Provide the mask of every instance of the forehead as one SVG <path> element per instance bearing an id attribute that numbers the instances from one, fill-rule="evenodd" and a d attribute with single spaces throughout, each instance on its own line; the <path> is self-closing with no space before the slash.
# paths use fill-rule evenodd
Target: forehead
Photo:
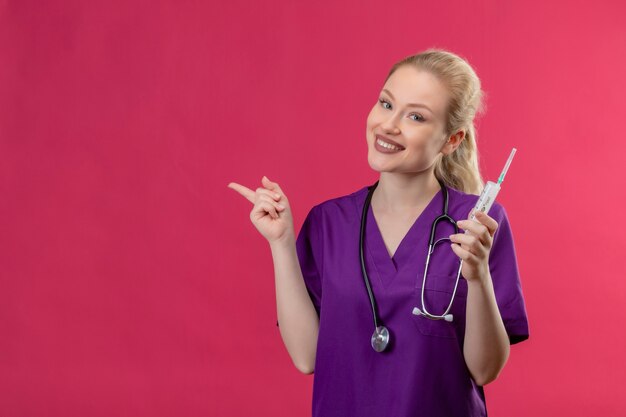
<path id="1" fill-rule="evenodd" d="M 429 72 L 423 71 L 408 65 L 403 65 L 396 70 L 388 79 L 383 88 L 389 90 L 393 96 L 397 104 L 401 106 L 410 103 L 421 103 L 426 105 L 433 110 L 436 115 L 442 116 L 445 110 L 448 98 L 448 93 L 444 84 L 435 76 Z"/>

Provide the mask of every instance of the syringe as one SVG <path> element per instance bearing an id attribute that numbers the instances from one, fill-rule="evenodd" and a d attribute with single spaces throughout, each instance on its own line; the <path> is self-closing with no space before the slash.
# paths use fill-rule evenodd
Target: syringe
<path id="1" fill-rule="evenodd" d="M 471 220 L 475 219 L 475 215 L 476 211 L 481 211 L 485 213 L 488 213 L 499 192 L 501 188 L 500 184 L 502 183 L 512 161 L 513 157 L 516 152 L 516 148 L 513 148 L 511 153 L 499 178 L 497 183 L 491 182 L 493 181 L 488 181 L 479 198 L 472 212 Z"/>

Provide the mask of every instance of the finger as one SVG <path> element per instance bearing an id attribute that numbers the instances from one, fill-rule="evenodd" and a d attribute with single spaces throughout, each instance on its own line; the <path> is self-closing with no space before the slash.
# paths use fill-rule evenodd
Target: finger
<path id="1" fill-rule="evenodd" d="M 450 237 L 451 242 L 459 244 L 465 250 L 470 252 L 478 257 L 482 257 L 486 255 L 486 248 L 479 239 L 475 236 L 467 234 L 451 234 Z"/>
<path id="2" fill-rule="evenodd" d="M 469 231 L 471 235 L 478 237 L 483 244 L 489 245 L 490 241 L 489 240 L 491 236 L 486 226 L 476 220 L 462 220 L 457 222 L 457 224 L 462 230 Z"/>
<path id="3" fill-rule="evenodd" d="M 454 243 L 450 245 L 452 249 L 458 257 L 462 259 L 467 262 L 472 263 L 475 257 L 472 253 L 461 247 L 459 244 Z"/>
<path id="4" fill-rule="evenodd" d="M 264 201 L 270 204 L 276 208 L 276 210 L 284 210 L 285 206 L 284 205 L 273 200 L 273 198 L 265 194 L 260 194 L 258 198 L 259 198 L 259 201 Z"/>
<path id="5" fill-rule="evenodd" d="M 486 226 L 488 230 L 490 235 L 493 236 L 498 227 L 498 224 L 496 220 L 488 215 L 487 213 L 480 211 L 479 210 L 476 214 L 476 219 L 482 224 Z"/>
<path id="6" fill-rule="evenodd" d="M 263 176 L 262 181 L 263 185 L 267 188 L 278 193 L 282 195 L 284 195 L 284 194 L 278 183 L 273 182 L 269 180 L 266 176 Z"/>
<path id="7" fill-rule="evenodd" d="M 260 187 L 256 189 L 256 191 L 257 193 L 266 195 L 273 199 L 274 200 L 279 200 L 281 197 L 282 196 L 274 191 L 270 190 L 262 187 Z"/>
<path id="8" fill-rule="evenodd" d="M 238 192 L 247 199 L 254 204 L 255 200 L 255 192 L 248 188 L 244 186 L 237 183 L 232 182 L 228 184 L 228 187 Z"/>
<path id="9" fill-rule="evenodd" d="M 467 219 L 478 221 L 482 224 L 485 224 L 491 232 L 491 227 L 495 224 L 497 228 L 497 222 L 485 212 L 481 210 L 476 210 L 475 208 L 470 211 Z"/>
<path id="10" fill-rule="evenodd" d="M 258 205 L 259 210 L 257 211 L 264 211 L 269 214 L 272 218 L 277 219 L 279 216 L 276 209 L 272 204 L 267 201 L 263 200 L 265 201 L 261 201 Z"/>

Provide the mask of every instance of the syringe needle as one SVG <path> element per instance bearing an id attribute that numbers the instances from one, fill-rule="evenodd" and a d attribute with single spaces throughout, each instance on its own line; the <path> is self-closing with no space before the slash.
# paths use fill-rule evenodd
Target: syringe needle
<path id="1" fill-rule="evenodd" d="M 508 170 L 516 151 L 516 148 L 513 148 L 511 153 L 500 176 L 498 180 L 498 184 L 502 183 L 505 176 Z"/>

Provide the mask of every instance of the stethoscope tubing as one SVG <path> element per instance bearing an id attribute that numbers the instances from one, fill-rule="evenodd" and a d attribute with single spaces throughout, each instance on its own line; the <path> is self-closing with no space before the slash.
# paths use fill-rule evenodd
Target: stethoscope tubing
<path id="1" fill-rule="evenodd" d="M 374 319 L 374 327 L 378 329 L 378 322 L 377 307 L 375 299 L 368 277 L 366 270 L 364 258 L 363 247 L 367 215 L 368 210 L 374 189 L 378 186 L 378 180 L 376 183 L 368 188 L 370 190 L 366 198 L 361 218 L 360 235 L 359 243 L 362 274 L 369 297 Z"/>
<path id="2" fill-rule="evenodd" d="M 431 226 L 431 231 L 429 239 L 429 245 L 422 285 L 421 292 L 421 309 L 415 307 L 412 314 L 420 315 L 433 320 L 439 320 L 443 319 L 449 322 L 453 321 L 453 315 L 449 313 L 453 303 L 460 278 L 463 260 L 461 259 L 451 300 L 443 314 L 439 315 L 433 314 L 428 311 L 425 305 L 425 290 L 427 273 L 429 266 L 430 257 L 434 250 L 436 244 L 443 240 L 449 240 L 449 238 L 442 238 L 433 243 L 435 236 L 436 226 L 439 221 L 447 220 L 454 225 L 455 233 L 459 233 L 458 225 L 455 220 L 448 215 L 448 206 L 449 200 L 447 188 L 441 180 L 437 179 L 444 195 L 443 210 L 443 214 L 436 218 Z M 379 321 L 376 302 L 367 273 L 365 265 L 363 245 L 368 211 L 373 193 L 379 182 L 378 180 L 376 183 L 368 187 L 368 193 L 363 208 L 361 219 L 359 245 L 360 260 L 362 273 L 370 302 L 375 329 L 374 335 L 372 337 L 372 346 L 379 352 L 385 349 L 389 340 L 389 335 L 388 331 L 384 326 L 379 324 Z"/>

